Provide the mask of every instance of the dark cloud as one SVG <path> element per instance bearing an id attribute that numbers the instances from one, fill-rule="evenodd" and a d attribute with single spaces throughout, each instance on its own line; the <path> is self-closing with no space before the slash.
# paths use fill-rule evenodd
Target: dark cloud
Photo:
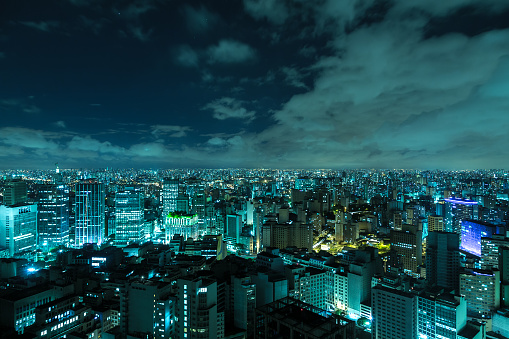
<path id="1" fill-rule="evenodd" d="M 174 57 L 176 62 L 181 65 L 187 67 L 197 67 L 199 64 L 199 56 L 197 52 L 189 46 L 187 45 L 180 45 L 174 52 Z"/>
<path id="2" fill-rule="evenodd" d="M 40 31 L 47 32 L 53 31 L 59 28 L 60 27 L 60 23 L 56 21 L 24 21 L 19 23 L 23 24 L 23 25 Z"/>
<path id="3" fill-rule="evenodd" d="M 207 52 L 209 57 L 208 61 L 212 64 L 218 63 L 227 64 L 243 63 L 244 62 L 254 60 L 256 57 L 256 51 L 252 47 L 247 44 L 238 41 L 225 39 L 219 41 L 218 44 L 209 47 Z"/>
<path id="4" fill-rule="evenodd" d="M 256 113 L 245 108 L 245 102 L 229 97 L 224 97 L 213 101 L 209 103 L 202 108 L 205 110 L 212 110 L 214 118 L 219 120 L 232 119 L 240 119 L 245 120 L 248 122 L 252 121 L 255 117 Z"/>

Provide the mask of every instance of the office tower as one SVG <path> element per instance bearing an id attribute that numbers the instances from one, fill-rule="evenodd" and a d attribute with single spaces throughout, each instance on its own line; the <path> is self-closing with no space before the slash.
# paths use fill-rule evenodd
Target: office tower
<path id="1" fill-rule="evenodd" d="M 459 284 L 460 259 L 459 244 L 459 235 L 455 233 L 441 232 L 430 232 L 427 239 L 426 258 L 426 279 L 429 284 L 451 289 L 458 290 Z"/>
<path id="2" fill-rule="evenodd" d="M 509 306 L 509 247 L 501 246 L 498 251 L 499 253 L 498 268 L 500 271 L 500 299 L 503 307 Z"/>
<path id="3" fill-rule="evenodd" d="M 398 231 L 402 230 L 403 222 L 403 218 L 402 213 L 398 211 L 399 212 L 394 212 L 393 219 L 393 229 Z"/>
<path id="4" fill-rule="evenodd" d="M 160 281 L 143 280 L 132 282 L 127 289 L 127 308 L 126 312 L 127 330 L 128 335 L 138 335 L 142 334 L 146 337 L 157 339 L 161 339 L 175 337 L 175 324 L 173 320 L 176 315 L 175 304 L 175 300 L 171 295 L 171 283 L 165 283 Z"/>
<path id="5" fill-rule="evenodd" d="M 475 255 L 479 257 L 481 256 L 481 237 L 492 237 L 493 234 L 504 234 L 505 232 L 504 227 L 490 224 L 479 221 L 465 220 L 461 220 L 461 249 L 465 251 Z"/>
<path id="6" fill-rule="evenodd" d="M 163 218 L 167 216 L 171 212 L 175 212 L 177 207 L 177 200 L 179 193 L 179 179 L 173 179 L 165 178 L 163 182 L 162 189 L 162 198 L 163 214 Z"/>
<path id="7" fill-rule="evenodd" d="M 188 238 L 192 238 L 196 239 L 199 235 L 198 230 L 198 216 L 195 214 L 183 214 L 177 212 L 173 213 L 170 213 L 166 216 L 164 225 L 165 229 L 165 235 L 166 243 L 169 244 L 174 235 L 179 234 L 184 238 L 184 242 Z"/>
<path id="8" fill-rule="evenodd" d="M 179 194 L 176 201 L 176 211 L 177 211 L 185 213 L 189 213 L 190 209 L 189 208 L 189 198 L 187 195 L 183 194 Z"/>
<path id="9" fill-rule="evenodd" d="M 500 273 L 498 269 L 488 270 L 480 270 L 474 269 L 469 272 L 460 274 L 460 286 L 459 290 L 460 294 L 464 295 L 467 302 L 467 315 L 475 318 L 491 318 L 491 312 L 500 307 Z"/>
<path id="10" fill-rule="evenodd" d="M 36 319 L 36 310 L 37 306 L 46 304 L 54 300 L 62 297 L 68 294 L 67 289 L 60 289 L 46 285 L 38 285 L 21 290 L 12 288 L 4 289 L 0 295 L 0 326 L 2 329 L 0 335 L 4 334 L 4 329 L 12 328 L 19 333 L 23 333 L 25 328 L 35 323 Z"/>
<path id="11" fill-rule="evenodd" d="M 285 224 L 278 224 L 274 222 L 268 222 L 262 226 L 262 247 L 274 247 L 282 249 L 292 246 L 299 248 L 306 248 L 311 251 L 313 243 L 313 229 L 312 225 L 297 222 Z"/>
<path id="12" fill-rule="evenodd" d="M 240 215 L 234 214 L 232 215 L 227 215 L 226 220 L 226 225 L 225 236 L 232 240 L 231 241 L 235 244 L 239 243 L 240 241 L 240 235 L 242 231 L 242 218 Z"/>
<path id="13" fill-rule="evenodd" d="M 438 292 L 434 291 L 433 292 L 425 291 L 417 297 L 417 338 L 435 339 L 450 338 L 457 338 L 457 334 L 467 326 L 467 303 L 464 297 L 456 294 Z"/>
<path id="14" fill-rule="evenodd" d="M 489 269 L 489 267 L 495 268 L 499 268 L 499 249 L 502 247 L 509 247 L 509 238 L 505 237 L 505 235 L 499 234 L 494 234 L 490 237 L 481 237 L 481 259 L 480 261 L 482 269 Z"/>
<path id="15" fill-rule="evenodd" d="M 422 265 L 422 231 L 417 229 L 417 227 L 412 225 L 403 225 L 403 230 L 401 231 L 392 230 L 390 235 L 391 241 L 391 249 L 394 250 L 397 255 L 401 256 L 403 267 L 406 271 L 417 272 L 417 267 Z"/>
<path id="16" fill-rule="evenodd" d="M 60 184 L 51 184 L 49 185 L 38 185 L 36 189 L 36 197 L 38 213 L 37 217 L 38 239 L 39 245 L 47 250 L 62 245 L 67 246 L 69 242 L 69 189 L 66 185 Z"/>
<path id="17" fill-rule="evenodd" d="M 428 218 L 428 232 L 434 232 L 441 231 L 445 231 L 444 226 L 443 217 L 439 216 L 434 216 L 430 215 Z"/>
<path id="18" fill-rule="evenodd" d="M 372 288 L 372 323 L 371 330 L 373 339 L 413 339 L 417 338 L 417 298 L 413 294 L 378 285 Z"/>
<path id="19" fill-rule="evenodd" d="M 192 212 L 198 216 L 198 225 L 201 230 L 200 230 L 203 234 L 207 225 L 205 224 L 206 220 L 206 214 L 207 198 L 205 194 L 205 188 L 204 183 L 200 182 L 194 184 L 194 194 L 192 200 Z"/>
<path id="20" fill-rule="evenodd" d="M 290 297 L 287 297 L 273 302 L 269 304 L 260 306 L 256 310 L 256 323 L 254 339 L 289 338 L 356 338 L 356 333 L 355 322 L 338 315 L 333 314 L 324 310 Z"/>
<path id="21" fill-rule="evenodd" d="M 218 311 L 218 286 L 217 281 L 207 278 L 189 276 L 178 279 L 177 284 L 177 298 L 176 311 L 177 315 L 176 330 L 176 337 L 192 339 L 197 338 L 224 338 L 225 331 L 224 326 L 224 312 Z"/>
<path id="22" fill-rule="evenodd" d="M 133 187 L 126 187 L 124 192 L 117 192 L 115 195 L 115 246 L 126 246 L 132 243 L 139 243 L 143 241 L 144 209 L 144 202 L 143 193 L 134 189 Z"/>
<path id="23" fill-rule="evenodd" d="M 93 180 L 87 180 L 76 184 L 75 189 L 75 246 L 80 247 L 87 243 L 91 243 L 100 245 L 104 240 L 105 224 L 105 194 L 104 185 Z"/>
<path id="24" fill-rule="evenodd" d="M 311 267 L 307 267 L 304 271 L 301 272 L 297 281 L 295 281 L 296 298 L 315 307 L 326 309 L 327 288 L 326 283 L 326 271 Z"/>
<path id="25" fill-rule="evenodd" d="M 254 324 L 256 304 L 256 286 L 249 275 L 240 275 L 238 276 L 231 276 L 230 292 L 231 291 L 229 300 L 230 304 L 231 316 L 233 318 L 233 322 L 236 328 L 242 329 L 247 331 L 248 336 L 251 336 L 254 330 Z"/>
<path id="26" fill-rule="evenodd" d="M 10 206 L 18 204 L 22 204 L 27 203 L 27 187 L 26 182 L 20 179 L 12 179 L 7 181 L 4 192 L 3 201 L 4 205 Z"/>
<path id="27" fill-rule="evenodd" d="M 358 317 L 363 316 L 369 319 L 369 309 L 365 307 L 370 305 L 372 287 L 371 283 L 374 275 L 383 273 L 383 268 L 380 256 L 378 254 L 378 250 L 374 248 L 369 248 L 365 250 L 357 250 L 345 255 L 342 262 L 348 266 L 348 270 L 346 273 L 348 285 L 347 300 L 348 313 Z"/>
<path id="28" fill-rule="evenodd" d="M 10 206 L 0 205 L 0 247 L 8 248 L 9 256 L 12 257 L 16 257 L 24 253 L 34 251 L 37 245 L 37 205 L 27 204 L 18 204 L 14 206 Z"/>
<path id="29" fill-rule="evenodd" d="M 265 214 L 264 209 L 262 206 L 257 206 L 259 207 L 256 207 L 253 213 L 253 220 L 254 242 L 254 252 L 257 253 L 261 251 L 262 245 L 262 226 L 263 228 Z"/>
<path id="30" fill-rule="evenodd" d="M 469 220 L 478 219 L 478 201 L 460 199 L 456 198 L 444 198 L 445 204 L 445 231 L 452 232 L 460 234 L 461 230 L 461 221 L 469 219 Z"/>

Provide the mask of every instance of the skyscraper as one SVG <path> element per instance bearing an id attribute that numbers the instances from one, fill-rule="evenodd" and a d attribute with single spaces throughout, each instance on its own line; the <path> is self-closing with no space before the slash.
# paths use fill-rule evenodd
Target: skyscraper
<path id="1" fill-rule="evenodd" d="M 469 219 L 478 219 L 478 203 L 477 201 L 454 198 L 444 198 L 445 204 L 445 231 L 452 232 L 460 234 L 461 230 L 461 221 Z"/>
<path id="2" fill-rule="evenodd" d="M 75 246 L 81 247 L 84 244 L 91 243 L 100 244 L 104 241 L 105 223 L 105 194 L 104 185 L 93 180 L 87 180 L 76 184 L 75 195 Z"/>
<path id="3" fill-rule="evenodd" d="M 466 251 L 479 257 L 481 256 L 481 237 L 492 237 L 493 234 L 503 234 L 505 230 L 503 227 L 490 224 L 479 221 L 465 220 L 461 220 L 461 249 Z"/>
<path id="4" fill-rule="evenodd" d="M 491 318 L 492 312 L 500 307 L 500 271 L 496 269 L 490 270 L 480 270 L 474 269 L 469 272 L 460 274 L 460 294 L 465 296 L 467 303 L 467 310 L 468 316 L 479 318 Z"/>
<path id="5" fill-rule="evenodd" d="M 38 209 L 37 222 L 39 245 L 46 249 L 62 245 L 68 245 L 69 239 L 69 189 L 66 185 L 60 184 L 51 184 L 47 185 L 38 185 L 36 191 L 36 198 Z"/>
<path id="6" fill-rule="evenodd" d="M 429 284 L 451 289 L 458 290 L 459 284 L 460 257 L 459 246 L 459 235 L 455 233 L 445 232 L 430 232 L 427 239 L 426 258 L 426 279 Z"/>
<path id="7" fill-rule="evenodd" d="M 391 241 L 391 247 L 396 253 L 396 254 L 401 256 L 404 269 L 413 272 L 417 272 L 417 267 L 422 264 L 422 231 L 418 230 L 416 226 L 404 224 L 402 231 L 391 231 L 390 237 Z"/>
<path id="8" fill-rule="evenodd" d="M 33 204 L 19 204 L 14 206 L 10 206 L 0 205 L 0 246 L 8 249 L 10 257 L 15 257 L 16 255 L 31 251 L 36 249 L 37 241 L 37 205 Z"/>
<path id="9" fill-rule="evenodd" d="M 11 179 L 6 182 L 6 185 L 3 199 L 4 205 L 10 206 L 18 204 L 22 204 L 27 202 L 27 187 L 26 182 L 20 179 Z"/>
<path id="10" fill-rule="evenodd" d="M 430 215 L 428 218 L 428 232 L 443 231 L 444 231 L 444 228 L 443 217 L 439 216 L 434 216 Z"/>
<path id="11" fill-rule="evenodd" d="M 206 278 L 188 276 L 178 279 L 177 284 L 178 287 L 176 311 L 178 320 L 176 323 L 176 333 L 178 338 L 224 338 L 224 312 L 218 311 L 218 303 L 219 305 L 217 282 L 214 280 Z"/>
<path id="12" fill-rule="evenodd" d="M 177 200 L 179 193 L 179 179 L 173 179 L 165 178 L 163 182 L 162 191 L 163 218 L 167 216 L 171 212 L 175 212 L 177 207 Z"/>
<path id="13" fill-rule="evenodd" d="M 417 298 L 412 294 L 378 285 L 372 289 L 372 314 L 373 318 L 372 327 L 372 339 L 413 339 L 417 338 Z"/>
<path id="14" fill-rule="evenodd" d="M 144 214 L 144 201 L 142 192 L 136 190 L 132 187 L 126 187 L 124 192 L 116 192 L 115 197 L 115 246 L 126 246 L 132 243 L 138 243 L 142 241 L 143 236 Z"/>

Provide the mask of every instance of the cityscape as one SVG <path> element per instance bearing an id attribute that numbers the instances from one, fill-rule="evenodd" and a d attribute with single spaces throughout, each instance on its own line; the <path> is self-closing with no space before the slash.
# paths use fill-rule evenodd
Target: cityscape
<path id="1" fill-rule="evenodd" d="M 0 332 L 2 338 L 267 338 L 501 338 L 509 337 L 509 240 L 506 227 L 509 216 L 509 172 L 504 170 L 452 171 L 379 170 L 178 169 L 174 170 L 106 169 L 59 169 L 58 164 L 54 170 L 7 170 L 1 172 L 0 239 Z"/>
<path id="2" fill-rule="evenodd" d="M 0 0 L 0 339 L 202 339 L 509 339 L 509 0 Z"/>

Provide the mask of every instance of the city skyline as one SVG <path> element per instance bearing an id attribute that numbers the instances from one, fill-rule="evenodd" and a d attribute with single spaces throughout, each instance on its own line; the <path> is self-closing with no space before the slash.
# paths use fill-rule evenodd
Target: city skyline
<path id="1" fill-rule="evenodd" d="M 50 169 L 57 163 L 63 168 L 387 168 L 452 169 L 508 168 L 509 86 L 509 2 L 499 0 L 413 1 L 306 1 L 296 0 L 178 1 L 162 0 L 140 1 L 23 1 L 7 0 L 0 9 L 0 168 Z"/>

